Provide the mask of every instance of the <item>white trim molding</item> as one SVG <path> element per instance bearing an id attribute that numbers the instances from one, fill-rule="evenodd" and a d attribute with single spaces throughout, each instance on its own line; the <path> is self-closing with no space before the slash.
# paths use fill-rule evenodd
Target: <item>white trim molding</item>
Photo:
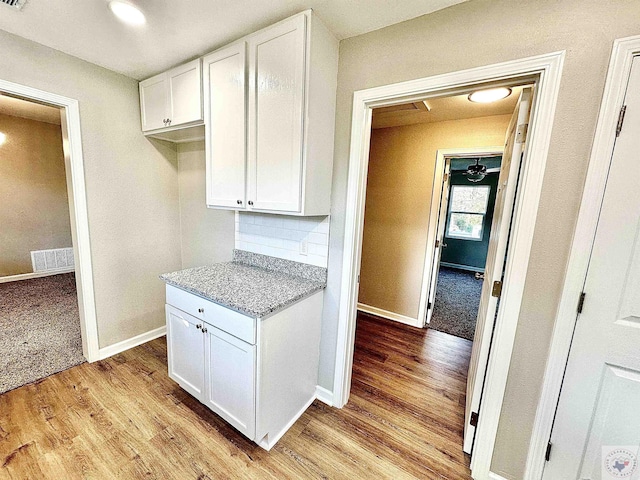
<path id="1" fill-rule="evenodd" d="M 360 303 L 357 303 L 357 310 L 373 315 L 404 324 L 415 327 L 422 328 L 423 324 L 418 319 L 410 317 L 375 307 Z"/>
<path id="2" fill-rule="evenodd" d="M 563 288 L 557 310 L 550 348 L 540 398 L 538 404 L 524 475 L 524 480 L 538 480 L 542 478 L 545 462 L 545 453 L 551 434 L 556 408 L 559 398 L 565 369 L 577 316 L 577 306 L 585 281 L 610 165 L 615 143 L 615 133 L 619 112 L 623 104 L 632 63 L 633 56 L 640 55 L 640 35 L 616 40 L 614 43 L 587 173 L 582 199 L 567 266 Z"/>
<path id="3" fill-rule="evenodd" d="M 67 273 L 75 272 L 75 267 L 64 268 L 58 269 L 39 272 L 33 272 L 0 277 L 0 284 L 3 283 L 25 280 L 38 278 Z"/>
<path id="4" fill-rule="evenodd" d="M 362 235 L 371 126 L 372 108 L 423 100 L 430 96 L 468 92 L 479 85 L 512 85 L 516 83 L 536 82 L 536 92 L 521 176 L 521 185 L 516 205 L 505 275 L 509 280 L 504 289 L 496 321 L 492 352 L 488 365 L 481 413 L 476 431 L 475 447 L 471 462 L 473 478 L 484 480 L 488 478 L 519 314 L 550 140 L 565 53 L 561 51 L 554 53 L 358 91 L 354 93 L 347 193 L 344 248 L 336 352 L 336 366 L 334 380 L 334 400 L 337 407 L 343 407 L 349 399 L 353 359 L 358 288 L 357 277 L 360 268 Z"/>
<path id="5" fill-rule="evenodd" d="M 97 319 L 96 315 L 88 215 L 79 108 L 77 100 L 0 79 L 0 92 L 11 94 L 28 100 L 32 100 L 61 108 L 61 126 L 63 138 L 63 150 L 65 161 L 74 253 L 74 258 L 83 350 L 84 357 L 90 362 L 97 361 L 99 353 Z"/>
<path id="6" fill-rule="evenodd" d="M 98 360 L 102 360 L 140 345 L 160 337 L 166 335 L 166 325 L 157 328 L 122 341 L 100 349 L 99 351 Z"/>
<path id="7" fill-rule="evenodd" d="M 327 389 L 317 384 L 316 389 L 316 398 L 320 401 L 332 407 L 334 406 L 333 393 Z"/>
<path id="8" fill-rule="evenodd" d="M 493 472 L 489 472 L 488 479 L 489 480 L 509 480 Z"/>

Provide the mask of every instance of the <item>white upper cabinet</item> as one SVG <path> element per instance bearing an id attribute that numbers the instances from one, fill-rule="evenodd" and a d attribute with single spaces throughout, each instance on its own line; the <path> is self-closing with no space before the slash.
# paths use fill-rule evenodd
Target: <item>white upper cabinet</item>
<path id="1" fill-rule="evenodd" d="M 140 95 L 142 130 L 146 132 L 168 128 L 173 129 L 187 124 L 191 125 L 203 121 L 201 60 L 198 59 L 143 81 L 139 83 Z"/>
<path id="2" fill-rule="evenodd" d="M 299 212 L 301 204 L 304 127 L 305 34 L 306 16 L 297 16 L 255 35 L 249 41 L 249 70 L 250 74 L 249 113 L 249 199 L 254 209 L 289 212 Z"/>
<path id="3" fill-rule="evenodd" d="M 207 203 L 208 207 L 242 209 L 292 215 L 329 215 L 330 207 L 338 52 L 338 42 L 311 11 L 306 11 L 256 33 L 206 57 L 204 61 L 207 168 Z"/>
<path id="4" fill-rule="evenodd" d="M 245 191 L 246 187 L 246 65 L 246 42 L 239 42 L 204 57 L 203 62 L 206 136 L 205 145 L 207 162 L 206 179 L 207 205 L 214 207 L 222 207 L 243 209 L 246 205 Z"/>

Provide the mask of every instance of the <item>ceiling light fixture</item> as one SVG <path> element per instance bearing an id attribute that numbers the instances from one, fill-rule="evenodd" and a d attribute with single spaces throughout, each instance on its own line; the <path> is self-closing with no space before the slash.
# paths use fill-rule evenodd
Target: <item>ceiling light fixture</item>
<path id="1" fill-rule="evenodd" d="M 486 165 L 479 164 L 480 159 L 478 158 L 475 163 L 468 166 L 467 170 L 463 173 L 467 178 L 467 180 L 473 183 L 479 182 L 485 178 L 487 174 L 487 169 Z"/>
<path id="2" fill-rule="evenodd" d="M 110 1 L 109 7 L 115 16 L 126 24 L 134 26 L 140 26 L 146 24 L 146 19 L 142 11 L 133 5 L 122 1 Z"/>
<path id="3" fill-rule="evenodd" d="M 6 134 L 2 132 L 0 132 L 0 145 L 3 145 L 6 141 Z"/>
<path id="4" fill-rule="evenodd" d="M 468 96 L 468 100 L 475 103 L 489 103 L 497 101 L 506 98 L 511 95 L 512 91 L 511 88 L 502 87 L 498 88 L 474 91 Z"/>

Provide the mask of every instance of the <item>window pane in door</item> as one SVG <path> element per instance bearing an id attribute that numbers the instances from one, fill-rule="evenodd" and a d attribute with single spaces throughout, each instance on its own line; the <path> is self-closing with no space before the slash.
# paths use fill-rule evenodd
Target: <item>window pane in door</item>
<path id="1" fill-rule="evenodd" d="M 477 240 L 482 240 L 484 214 L 480 214 L 458 213 L 452 212 L 450 216 L 449 224 L 447 232 L 447 237 L 452 237 Z"/>
<path id="2" fill-rule="evenodd" d="M 486 214 L 490 190 L 490 186 L 468 186 L 454 185 L 452 187 L 450 208 L 450 212 L 476 213 L 481 214 Z"/>

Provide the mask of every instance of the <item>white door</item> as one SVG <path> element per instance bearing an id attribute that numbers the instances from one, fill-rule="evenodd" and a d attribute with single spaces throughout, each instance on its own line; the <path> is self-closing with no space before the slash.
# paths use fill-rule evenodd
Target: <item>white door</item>
<path id="1" fill-rule="evenodd" d="M 179 383 L 181 387 L 198 399 L 202 401 L 204 389 L 205 374 L 204 370 L 205 360 L 205 339 L 202 332 L 203 322 L 169 305 L 166 305 L 167 335 L 168 367 L 169 377 Z"/>
<path id="2" fill-rule="evenodd" d="M 202 103 L 202 79 L 200 58 L 184 65 L 175 68 L 167 72 L 167 78 L 169 93 L 169 121 L 167 126 L 175 126 L 186 123 L 203 120 Z"/>
<path id="3" fill-rule="evenodd" d="M 425 323 L 429 325 L 435 305 L 435 298 L 437 290 L 437 286 L 442 249 L 447 247 L 444 241 L 444 237 L 450 189 L 450 159 L 446 160 L 443 185 L 437 225 L 436 241 L 431 269 L 431 277 L 426 316 Z"/>
<path id="4" fill-rule="evenodd" d="M 249 191 L 248 196 L 249 208 L 289 212 L 299 212 L 301 208 L 304 97 L 305 69 L 305 16 L 299 16 L 280 24 L 250 39 L 249 44 Z"/>
<path id="5" fill-rule="evenodd" d="M 242 208 L 246 207 L 245 189 L 246 183 L 246 84 L 245 76 L 246 43 L 241 42 L 208 55 L 203 59 L 204 71 L 206 124 L 207 192 L 207 206 Z"/>
<path id="6" fill-rule="evenodd" d="M 205 323 L 206 351 L 206 385 L 205 404 L 250 439 L 254 439 L 255 431 L 256 401 L 255 397 L 256 367 L 256 347 Z"/>
<path id="7" fill-rule="evenodd" d="M 503 280 L 504 265 L 520 167 L 531 106 L 532 91 L 529 87 L 522 91 L 509 125 L 507 132 L 496 197 L 485 270 L 485 278 L 483 283 L 467 381 L 464 436 L 463 450 L 467 453 L 471 453 L 479 409 L 495 317 L 497 309 L 499 294 L 497 290 Z"/>
<path id="8" fill-rule="evenodd" d="M 639 451 L 640 435 L 640 179 L 638 173 L 638 153 L 640 149 L 640 57 L 634 57 L 625 100 L 626 112 L 623 127 L 616 141 L 584 289 L 586 295 L 582 313 L 578 316 L 551 439 L 552 450 L 544 471 L 544 479 L 640 479 Z"/>
<path id="9" fill-rule="evenodd" d="M 142 131 L 148 131 L 165 127 L 168 116 L 168 91 L 166 74 L 163 73 L 143 81 L 139 84 L 141 108 L 141 113 Z"/>

